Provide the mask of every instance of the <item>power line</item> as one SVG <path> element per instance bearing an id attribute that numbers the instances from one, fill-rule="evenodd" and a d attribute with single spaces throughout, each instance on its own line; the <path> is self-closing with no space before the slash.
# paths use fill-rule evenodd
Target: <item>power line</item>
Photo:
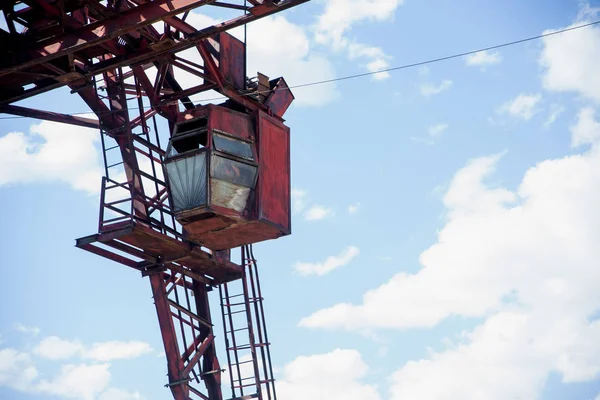
<path id="1" fill-rule="evenodd" d="M 487 47 L 469 51 L 408 64 L 362 73 L 324 80 L 289 86 L 289 89 L 308 87 L 370 76 L 383 73 L 401 70 L 440 62 L 463 57 L 485 51 L 489 51 L 537 40 L 600 24 L 600 20 L 587 23 L 537 35 L 521 39 Z M 210 98 L 201 100 L 206 102 L 229 99 L 225 96 Z M 22 116 L 11 116 L 9 117 L 0 117 L 0 120 L 29 118 Z M 69 113 L 65 115 L 73 116 L 88 114 L 93 111 L 90 110 L 85 112 Z M 263 92 L 254 92 L 243 94 L 243 96 L 247 96 L 259 94 Z M 121 112 L 126 110 L 120 110 L 118 111 L 110 111 L 107 113 Z M 177 102 L 172 103 L 166 103 L 161 105 L 177 104 Z M 271 91 L 266 91 L 263 93 L 268 93 Z M 152 108 L 150 106 L 143 108 Z"/>

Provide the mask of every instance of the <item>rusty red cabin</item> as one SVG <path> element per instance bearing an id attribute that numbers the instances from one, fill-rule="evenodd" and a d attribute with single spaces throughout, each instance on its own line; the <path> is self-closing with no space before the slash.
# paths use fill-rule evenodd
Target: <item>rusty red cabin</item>
<path id="1" fill-rule="evenodd" d="M 170 190 L 171 202 L 177 221 L 182 224 L 189 238 L 213 250 L 229 249 L 243 245 L 277 238 L 291 233 L 290 142 L 290 130 L 279 117 L 269 115 L 261 111 L 251 114 L 236 111 L 225 106 L 208 105 L 190 110 L 179 117 L 174 127 L 165 158 L 165 172 Z"/>

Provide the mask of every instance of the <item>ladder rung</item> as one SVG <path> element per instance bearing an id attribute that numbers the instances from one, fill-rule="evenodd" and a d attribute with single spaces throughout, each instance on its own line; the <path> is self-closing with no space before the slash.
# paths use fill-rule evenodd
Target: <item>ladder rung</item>
<path id="1" fill-rule="evenodd" d="M 227 296 L 222 298 L 222 300 L 225 300 L 227 298 L 233 298 L 237 297 L 244 296 L 243 292 L 242 294 L 232 295 Z"/>
<path id="2" fill-rule="evenodd" d="M 257 348 L 258 347 L 264 347 L 269 345 L 269 343 L 261 343 L 257 344 L 253 344 L 255 345 L 248 344 L 237 346 L 227 348 L 227 350 L 231 351 L 235 351 L 251 349 L 253 347 Z"/>
<path id="3" fill-rule="evenodd" d="M 229 307 L 237 306 L 247 304 L 244 302 L 241 302 L 237 303 L 228 303 L 222 304 L 222 306 Z M 262 297 L 260 298 L 252 298 L 248 299 L 248 303 L 253 303 L 255 302 L 264 300 Z"/>
<path id="4" fill-rule="evenodd" d="M 227 316 L 243 312 L 246 312 L 246 310 L 239 310 L 241 311 L 237 311 L 229 313 L 225 313 L 224 315 Z"/>
<path id="5" fill-rule="evenodd" d="M 251 359 L 252 360 L 248 360 L 232 364 L 232 366 L 241 365 L 255 361 Z"/>
<path id="6" fill-rule="evenodd" d="M 232 387 L 237 389 L 251 386 L 256 386 L 256 383 L 250 383 L 248 384 L 240 385 L 236 385 L 232 386 Z"/>
<path id="7" fill-rule="evenodd" d="M 226 331 L 227 335 L 229 333 L 245 330 L 247 330 L 250 328 L 246 327 L 244 328 L 242 328 L 234 329 L 230 331 Z"/>
<path id="8" fill-rule="evenodd" d="M 107 166 L 107 168 L 110 168 L 124 163 L 124 161 L 123 161 Z"/>

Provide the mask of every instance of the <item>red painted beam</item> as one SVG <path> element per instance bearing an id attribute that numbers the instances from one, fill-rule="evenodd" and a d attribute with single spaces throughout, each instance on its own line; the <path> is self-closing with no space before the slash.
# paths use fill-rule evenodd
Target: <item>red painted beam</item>
<path id="1" fill-rule="evenodd" d="M 99 128 L 99 122 L 93 119 L 58 113 L 22 107 L 18 106 L 8 105 L 9 106 L 0 107 L 0 113 L 4 113 L 37 119 L 39 119 L 68 124 L 97 129 Z"/>
<path id="2" fill-rule="evenodd" d="M 127 33 L 144 27 L 164 19 L 216 1 L 214 0 L 155 0 L 155 1 L 139 6 L 119 14 L 119 17 L 105 20 L 90 24 L 68 33 L 53 38 L 48 42 L 29 53 L 31 58 L 23 63 L 0 70 L 0 77 L 16 71 L 24 69 L 52 59 L 67 55 L 93 46 L 102 44 Z"/>
<path id="3" fill-rule="evenodd" d="M 170 385 L 183 379 L 181 372 L 184 367 L 183 363 L 179 356 L 180 353 L 174 325 L 171 316 L 170 309 L 166 292 L 166 285 L 162 275 L 150 275 L 150 280 L 161 333 L 167 358 L 167 366 Z M 170 387 L 175 400 L 189 400 L 189 394 L 185 384 L 175 384 Z"/>

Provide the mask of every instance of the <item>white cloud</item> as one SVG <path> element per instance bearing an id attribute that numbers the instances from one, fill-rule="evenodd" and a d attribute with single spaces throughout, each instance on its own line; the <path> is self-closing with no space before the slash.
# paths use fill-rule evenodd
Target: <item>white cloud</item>
<path id="1" fill-rule="evenodd" d="M 529 120 L 539 111 L 536 107 L 542 97 L 538 93 L 537 95 L 527 94 L 520 94 L 515 98 L 505 103 L 497 110 L 498 114 L 507 114 L 512 117 L 519 118 L 525 120 Z"/>
<path id="2" fill-rule="evenodd" d="M 38 327 L 33 326 L 29 327 L 24 325 L 20 323 L 15 323 L 13 326 L 14 329 L 18 331 L 26 334 L 30 334 L 35 335 L 39 334 L 40 330 Z"/>
<path id="3" fill-rule="evenodd" d="M 429 145 L 434 145 L 437 139 L 439 139 L 449 126 L 448 124 L 444 123 L 441 123 L 430 126 L 427 131 L 427 135 L 423 136 L 412 136 L 411 139 L 413 142 L 422 143 Z"/>
<path id="4" fill-rule="evenodd" d="M 296 214 L 302 212 L 306 208 L 307 204 L 307 191 L 297 188 L 292 188 L 291 194 L 292 202 L 292 214 Z"/>
<path id="5" fill-rule="evenodd" d="M 79 355 L 84 352 L 84 348 L 81 342 L 65 340 L 55 336 L 51 336 L 42 340 L 33 350 L 34 354 L 40 357 L 52 360 L 58 360 L 71 358 Z"/>
<path id="6" fill-rule="evenodd" d="M 597 67 L 600 62 L 600 55 L 598 51 L 600 47 L 600 27 L 587 27 L 583 29 L 575 30 L 565 34 L 543 38 L 543 48 L 539 60 L 540 65 L 544 68 L 543 84 L 546 89 L 555 91 L 570 92 L 575 92 L 600 103 L 600 77 L 597 72 Z M 587 21 L 580 21 L 570 26 L 575 26 Z M 554 31 L 548 30 L 543 33 L 549 33 Z"/>
<path id="7" fill-rule="evenodd" d="M 348 38 L 348 34 L 355 24 L 365 21 L 380 21 L 391 20 L 398 6 L 402 4 L 403 0 L 325 0 L 325 10 L 318 18 L 315 28 L 315 38 L 318 43 L 329 46 L 335 51 L 345 51 L 351 61 L 360 58 L 368 60 L 366 66 L 368 70 L 372 72 L 389 67 L 388 61 L 390 58 L 381 48 L 363 44 Z M 375 74 L 374 79 L 381 80 L 389 78 L 389 73 Z"/>
<path id="8" fill-rule="evenodd" d="M 45 362 L 45 368 L 58 368 L 57 373 L 46 374 L 54 377 L 49 379 L 39 372 L 30 354 L 22 352 L 10 348 L 0 349 L 0 386 L 5 386 L 22 392 L 48 394 L 72 399 L 87 400 L 96 400 L 101 393 L 99 400 L 136 400 L 142 398 L 138 392 L 127 392 L 120 389 L 108 387 L 111 375 L 109 369 L 111 365 L 107 363 L 95 364 L 72 364 L 58 365 L 54 363 Z M 35 356 L 54 361 L 75 357 L 87 357 L 99 361 L 131 358 L 145 351 L 140 347 L 136 351 L 132 351 L 131 346 L 127 348 L 109 344 L 105 350 L 93 345 L 91 354 L 86 354 L 83 346 L 78 342 L 65 341 L 57 337 L 48 337 L 32 350 Z"/>
<path id="9" fill-rule="evenodd" d="M 316 37 L 318 42 L 329 44 L 334 48 L 341 49 L 350 44 L 349 39 L 347 39 L 346 34 L 356 23 L 366 20 L 380 22 L 386 20 L 390 20 L 393 16 L 397 7 L 403 3 L 403 0 L 326 0 L 324 13 L 318 17 L 316 29 Z"/>
<path id="10" fill-rule="evenodd" d="M 428 132 L 429 136 L 432 138 L 438 138 L 447 130 L 448 126 L 449 125 L 444 123 L 440 123 L 429 127 Z"/>
<path id="11" fill-rule="evenodd" d="M 248 72 L 250 76 L 259 71 L 273 78 L 283 76 L 290 86 L 333 79 L 336 75 L 333 66 L 326 57 L 315 52 L 311 47 L 310 40 L 304 28 L 290 22 L 282 16 L 275 16 L 261 19 L 247 26 L 248 34 Z M 320 106 L 328 103 L 337 98 L 338 94 L 335 83 L 291 89 L 295 96 L 294 104 L 302 106 Z M 266 41 L 259 38 L 268 37 L 285 38 L 285 40 Z M 243 28 L 238 28 L 239 37 Z"/>
<path id="12" fill-rule="evenodd" d="M 361 205 L 358 201 L 357 203 L 350 205 L 347 208 L 348 213 L 351 214 L 356 214 L 359 210 L 361 206 Z"/>
<path id="13" fill-rule="evenodd" d="M 122 390 L 114 388 L 110 388 L 105 391 L 100 395 L 99 400 L 138 400 L 142 399 L 142 398 L 139 392 L 129 392 Z"/>
<path id="14" fill-rule="evenodd" d="M 581 143 L 593 142 L 591 148 L 580 154 L 544 161 L 528 169 L 516 191 L 486 183 L 502 156 L 497 155 L 475 159 L 456 173 L 443 199 L 448 214 L 445 226 L 438 232 L 438 241 L 420 255 L 422 269 L 412 274 L 401 272 L 382 285 L 366 293 L 360 304 L 341 303 L 314 313 L 299 323 L 305 327 L 339 328 L 361 332 L 365 327 L 406 329 L 431 327 L 452 316 L 484 318 L 485 322 L 463 336 L 456 344 L 422 359 L 409 362 L 394 374 L 391 398 L 452 399 L 472 398 L 473 393 L 485 399 L 537 398 L 550 372 L 559 371 L 564 382 L 588 381 L 600 377 L 600 344 L 596 339 L 600 333 L 600 320 L 590 322 L 590 316 L 600 308 L 600 271 L 597 267 L 600 215 L 596 211 L 600 196 L 600 128 L 587 112 L 581 112 L 572 138 L 581 137 Z"/>
<path id="15" fill-rule="evenodd" d="M 311 263 L 299 262 L 295 264 L 294 270 L 302 275 L 323 275 L 328 273 L 335 269 L 346 265 L 359 255 L 360 251 L 358 247 L 352 246 L 348 247 L 337 256 L 329 256 L 323 263 Z"/>
<path id="16" fill-rule="evenodd" d="M 357 350 L 347 350 L 337 349 L 329 353 L 298 357 L 283 368 L 283 375 L 277 382 L 277 390 L 280 397 L 287 400 L 381 400 L 376 386 L 361 383 L 361 379 L 365 377 L 369 370 Z"/>
<path id="17" fill-rule="evenodd" d="M 577 122 L 571 129 L 572 133 L 571 142 L 572 147 L 577 147 L 586 144 L 591 144 L 597 141 L 600 137 L 600 125 L 595 118 L 595 110 L 591 107 L 586 107 L 579 111 Z"/>
<path id="18" fill-rule="evenodd" d="M 502 61 L 502 58 L 499 52 L 481 51 L 473 54 L 467 55 L 465 59 L 466 65 L 471 66 L 484 66 L 493 65 L 498 63 Z"/>
<path id="19" fill-rule="evenodd" d="M 566 109 L 562 106 L 558 104 L 552 104 L 550 108 L 550 111 L 548 117 L 544 123 L 544 127 L 548 127 L 552 125 L 558 118 Z"/>
<path id="20" fill-rule="evenodd" d="M 320 205 L 313 205 L 305 212 L 304 217 L 305 219 L 310 221 L 317 220 L 326 219 L 324 218 L 333 217 L 334 213 L 333 209 Z"/>
<path id="21" fill-rule="evenodd" d="M 66 183 L 76 190 L 83 190 L 92 194 L 97 193 L 100 188 L 100 178 L 102 174 L 96 149 L 95 144 L 100 138 L 97 130 L 52 122 L 44 121 L 38 124 L 30 125 L 30 133 L 12 132 L 0 137 L 0 186 L 22 183 L 53 182 L 59 182 Z"/>
<path id="22" fill-rule="evenodd" d="M 36 379 L 39 373 L 33 364 L 29 355 L 10 348 L 3 349 L 0 349 L 0 386 L 6 386 L 23 391 L 30 387 L 32 381 Z"/>
<path id="23" fill-rule="evenodd" d="M 389 72 L 381 70 L 386 69 L 390 67 L 389 63 L 383 59 L 377 59 L 372 61 L 367 64 L 367 68 L 369 72 L 377 72 L 372 76 L 376 80 L 383 80 L 387 79 L 391 76 Z M 383 71 L 379 73 L 378 71 Z"/>
<path id="24" fill-rule="evenodd" d="M 423 84 L 419 87 L 422 95 L 427 97 L 438 94 L 451 88 L 453 83 L 451 80 L 445 80 L 437 86 L 429 83 Z"/>
<path id="25" fill-rule="evenodd" d="M 311 82 L 329 80 L 336 77 L 334 68 L 327 58 L 314 50 L 305 28 L 299 25 L 292 23 L 282 16 L 269 16 L 247 25 L 247 74 L 251 77 L 255 76 L 258 71 L 272 78 L 283 76 L 290 87 Z M 338 92 L 335 83 L 298 88 L 292 88 L 295 97 L 294 104 L 300 106 L 321 106 L 330 102 L 337 98 Z M 222 21 L 192 11 L 185 21 L 197 28 L 216 24 Z M 175 67 L 175 75 L 184 88 L 192 87 L 198 85 L 198 77 Z M 179 53 L 178 55 L 202 66 L 202 60 L 196 48 L 192 48 Z M 199 101 L 223 96 L 215 92 L 208 92 L 193 96 L 193 100 Z M 244 27 L 237 27 L 228 32 L 242 41 L 244 36 Z M 285 40 L 266 41 L 259 39 L 264 37 L 285 38 Z"/>
<path id="26" fill-rule="evenodd" d="M 69 398 L 87 400 L 95 400 L 97 395 L 105 390 L 110 380 L 109 364 L 88 365 L 84 364 L 74 365 L 71 364 L 62 366 L 59 374 L 53 380 L 42 380 L 36 384 L 35 391 Z"/>
<path id="27" fill-rule="evenodd" d="M 391 399 L 419 398 L 425 400 L 473 398 L 474 393 L 485 399 L 533 399 L 538 398 L 553 365 L 563 374 L 565 382 L 587 380 L 599 373 L 597 345 L 592 345 L 594 336 L 600 333 L 600 324 L 588 327 L 569 325 L 551 325 L 526 313 L 514 312 L 503 312 L 488 318 L 484 324 L 467 334 L 467 343 L 461 344 L 449 351 L 435 352 L 427 359 L 409 362 L 395 373 L 392 378 Z M 576 343 L 577 339 L 586 341 L 581 347 Z M 591 348 L 594 353 L 585 354 Z"/>
<path id="28" fill-rule="evenodd" d="M 148 343 L 136 341 L 123 342 L 117 341 L 110 341 L 108 342 L 95 343 L 85 352 L 85 357 L 93 359 L 100 362 L 122 359 L 127 359 L 136 358 L 152 352 L 152 349 Z"/>
<path id="29" fill-rule="evenodd" d="M 136 358 L 152 352 L 152 349 L 148 343 L 136 341 L 123 342 L 121 341 L 112 341 L 95 343 L 88 348 L 78 341 L 73 341 L 65 340 L 55 336 L 51 336 L 44 339 L 33 349 L 33 353 L 40 357 L 52 360 L 60 360 L 76 357 L 91 359 L 95 361 L 105 362 L 120 359 L 127 359 Z"/>

